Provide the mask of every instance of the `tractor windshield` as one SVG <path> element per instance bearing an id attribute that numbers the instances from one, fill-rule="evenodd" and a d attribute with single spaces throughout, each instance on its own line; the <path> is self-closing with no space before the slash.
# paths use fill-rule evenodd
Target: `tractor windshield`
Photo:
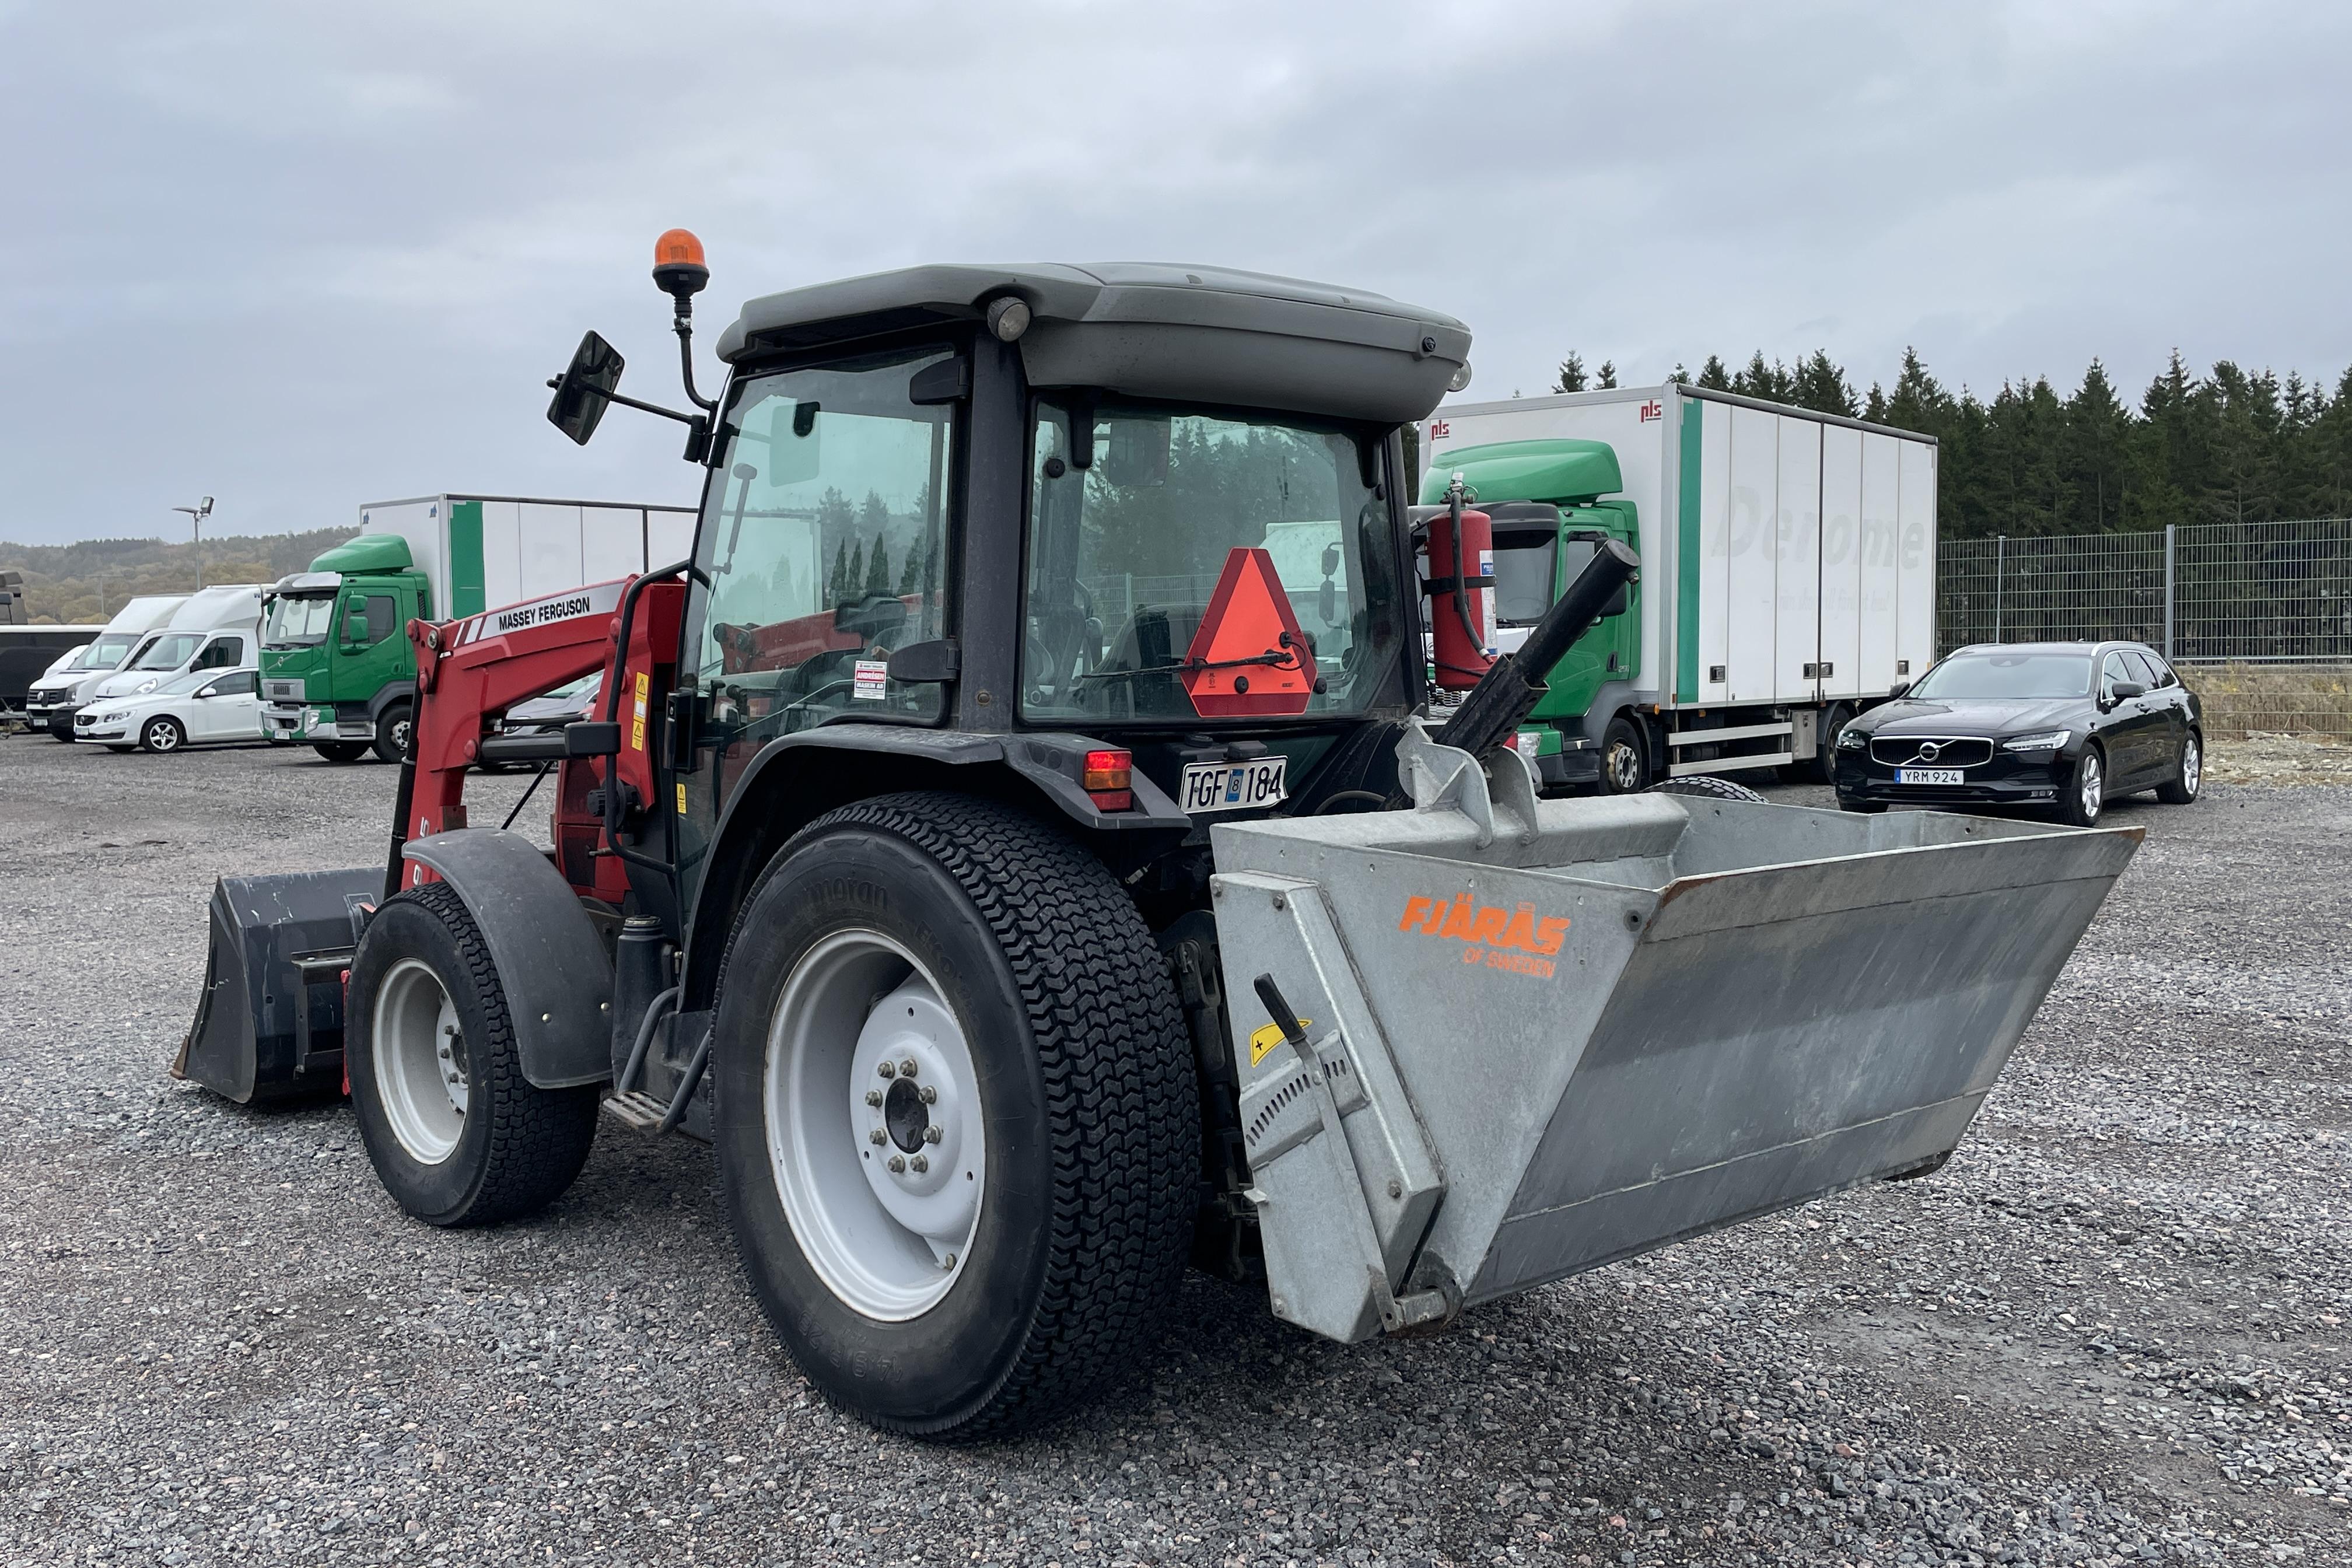
<path id="1" fill-rule="evenodd" d="M 1366 476 L 1379 468 L 1371 432 L 1275 416 L 1221 416 L 1139 405 L 1046 401 L 1040 405 L 1033 458 L 1022 711 L 1032 720 L 1114 721 L 1354 711 L 1372 704 L 1397 657 L 1400 621 L 1390 505 Z M 1091 437 L 1074 440 L 1074 416 L 1089 420 Z"/>

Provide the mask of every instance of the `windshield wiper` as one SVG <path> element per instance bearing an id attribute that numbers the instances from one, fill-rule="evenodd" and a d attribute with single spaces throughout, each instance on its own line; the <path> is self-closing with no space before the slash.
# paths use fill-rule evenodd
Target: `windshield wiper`
<path id="1" fill-rule="evenodd" d="M 1181 660 L 1127 669 L 1088 671 L 1077 678 L 1082 680 L 1132 679 L 1154 673 L 1192 673 L 1215 669 L 1263 666 L 1287 670 L 1302 670 L 1306 668 L 1302 648 L 1292 641 L 1289 632 L 1280 633 L 1282 647 L 1259 655 L 1223 660 Z"/>

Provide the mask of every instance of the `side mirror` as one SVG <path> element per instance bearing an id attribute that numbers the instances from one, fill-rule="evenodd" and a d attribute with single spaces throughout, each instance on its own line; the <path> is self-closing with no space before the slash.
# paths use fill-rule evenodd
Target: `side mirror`
<path id="1" fill-rule="evenodd" d="M 2119 701 L 2140 697 L 2146 695 L 2147 689 L 2142 682 L 2120 681 L 2114 684 L 2110 689 L 2113 700 Z"/>
<path id="2" fill-rule="evenodd" d="M 1326 626 L 1336 625 L 1338 615 L 1336 576 L 1342 560 L 1340 547 L 1335 543 L 1327 546 L 1322 554 L 1320 564 L 1323 578 L 1318 593 L 1318 615 Z"/>
<path id="3" fill-rule="evenodd" d="M 364 610 L 354 610 L 346 616 L 343 625 L 342 639 L 347 645 L 364 645 L 368 640 L 368 621 Z"/>
<path id="4" fill-rule="evenodd" d="M 1906 680 L 1894 683 L 1889 689 L 1887 700 L 1891 701 L 1904 697 L 1911 689 L 1912 683 Z"/>
<path id="5" fill-rule="evenodd" d="M 553 384 L 555 391 L 548 410 L 548 420 L 576 444 L 586 445 L 608 406 L 625 363 L 622 354 L 599 334 L 592 330 L 583 336 L 568 368 Z"/>

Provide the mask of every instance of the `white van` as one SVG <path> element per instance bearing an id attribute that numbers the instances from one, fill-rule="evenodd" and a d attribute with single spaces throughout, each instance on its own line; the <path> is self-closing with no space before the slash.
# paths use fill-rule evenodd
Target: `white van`
<path id="1" fill-rule="evenodd" d="M 73 716 L 95 694 L 100 683 L 123 668 L 151 632 L 166 626 L 190 597 L 187 594 L 136 596 L 124 605 L 93 639 L 54 668 L 29 689 L 25 710 L 36 725 L 46 725 L 55 739 L 67 742 L 73 740 Z"/>
<path id="2" fill-rule="evenodd" d="M 178 676 L 202 671 L 257 668 L 264 584 L 234 584 L 207 587 L 189 596 L 164 626 L 148 635 L 119 672 L 100 681 L 88 701 L 150 694 Z"/>

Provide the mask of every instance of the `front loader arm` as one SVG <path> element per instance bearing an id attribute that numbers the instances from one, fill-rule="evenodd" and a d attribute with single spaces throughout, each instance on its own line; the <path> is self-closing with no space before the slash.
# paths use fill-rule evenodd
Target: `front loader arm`
<path id="1" fill-rule="evenodd" d="M 430 879 L 431 872 L 404 860 L 400 847 L 409 839 L 467 826 L 463 795 L 467 773 L 482 759 L 482 745 L 509 708 L 602 668 L 606 678 L 600 710 L 620 716 L 619 751 L 614 756 L 572 759 L 603 783 L 616 767 L 645 800 L 653 797 L 653 777 L 646 732 L 646 706 L 637 703 L 639 680 L 673 660 L 684 585 L 671 581 L 650 583 L 639 593 L 625 658 L 619 648 L 622 605 L 633 580 L 626 577 L 446 623 L 410 622 L 418 673 L 413 760 L 404 766 L 388 880 L 400 887 Z"/>

